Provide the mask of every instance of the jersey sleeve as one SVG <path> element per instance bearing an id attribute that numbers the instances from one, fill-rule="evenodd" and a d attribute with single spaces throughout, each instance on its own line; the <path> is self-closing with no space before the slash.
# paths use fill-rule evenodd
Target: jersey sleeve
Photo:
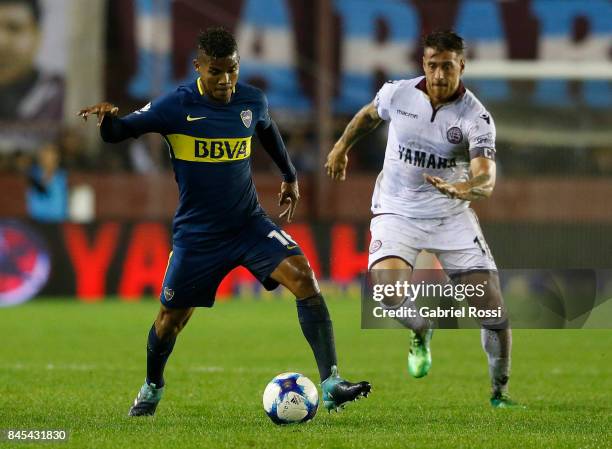
<path id="1" fill-rule="evenodd" d="M 377 109 L 378 114 L 380 118 L 386 121 L 390 120 L 390 116 L 392 97 L 397 87 L 397 83 L 390 81 L 386 82 L 378 92 L 374 100 L 374 103 Z"/>
<path id="2" fill-rule="evenodd" d="M 259 102 L 260 103 L 259 114 L 256 125 L 259 128 L 264 129 L 269 127 L 271 123 L 271 117 L 270 117 L 268 101 L 266 95 L 261 91 Z"/>
<path id="3" fill-rule="evenodd" d="M 469 149 L 470 160 L 479 157 L 484 157 L 488 159 L 495 160 L 496 152 L 495 144 L 496 134 L 495 124 L 491 115 L 488 111 L 481 109 L 473 118 L 468 129 Z"/>
<path id="4" fill-rule="evenodd" d="M 168 134 L 167 120 L 165 118 L 169 105 L 172 101 L 173 95 L 171 94 L 159 98 L 149 103 L 140 109 L 125 116 L 120 119 L 124 126 L 128 128 L 132 137 L 136 138 L 144 134 L 153 132 L 161 134 Z"/>

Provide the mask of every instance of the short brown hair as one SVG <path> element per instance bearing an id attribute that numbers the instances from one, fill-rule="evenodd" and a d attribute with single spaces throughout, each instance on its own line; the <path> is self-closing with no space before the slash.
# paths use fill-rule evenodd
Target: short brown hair
<path id="1" fill-rule="evenodd" d="M 435 31 L 423 37 L 422 43 L 424 48 L 432 48 L 438 51 L 452 51 L 462 55 L 465 48 L 464 41 L 462 37 L 461 37 L 453 31 L 449 30 L 444 30 L 442 31 Z"/>

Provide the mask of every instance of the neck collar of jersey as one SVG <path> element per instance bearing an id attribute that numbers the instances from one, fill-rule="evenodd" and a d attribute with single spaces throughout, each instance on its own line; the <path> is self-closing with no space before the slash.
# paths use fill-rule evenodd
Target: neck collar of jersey
<path id="1" fill-rule="evenodd" d="M 196 81 L 196 83 L 197 89 L 200 95 L 199 98 L 200 100 L 215 106 L 222 105 L 226 103 L 219 102 L 212 99 L 205 93 L 203 83 L 200 77 L 198 77 Z M 235 85 L 232 92 L 232 98 L 235 93 L 236 95 L 237 85 Z M 230 99 L 231 103 L 232 99 Z"/>
<path id="2" fill-rule="evenodd" d="M 445 103 L 449 103 L 454 101 L 462 97 L 466 93 L 466 89 L 462 81 L 460 79 L 459 85 L 457 89 L 454 94 L 445 101 Z M 425 93 L 429 97 L 428 90 L 427 92 L 426 78 L 425 77 L 414 87 Z"/>

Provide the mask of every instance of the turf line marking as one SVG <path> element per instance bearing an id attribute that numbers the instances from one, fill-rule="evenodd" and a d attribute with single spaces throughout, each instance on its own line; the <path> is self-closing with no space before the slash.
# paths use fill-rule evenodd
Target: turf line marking
<path id="1" fill-rule="evenodd" d="M 10 365 L 0 365 L 0 369 L 13 370 L 11 371 L 34 370 L 49 370 L 72 371 L 91 371 L 97 369 L 97 365 L 91 364 L 63 364 L 47 363 L 42 365 L 38 365 L 26 364 L 20 362 Z"/>
<path id="2" fill-rule="evenodd" d="M 115 366 L 80 363 L 55 363 L 51 362 L 34 364 L 21 362 L 16 362 L 12 364 L 0 364 L 0 370 L 13 371 L 79 371 L 83 372 L 90 371 L 120 371 L 127 372 L 139 371 L 143 368 L 132 366 Z M 220 366 L 196 365 L 189 365 L 175 369 L 187 371 L 188 372 L 205 373 L 260 374 L 268 374 L 272 375 L 275 371 L 282 372 L 308 372 L 312 371 L 302 367 L 277 367 L 277 368 L 234 366 L 227 368 Z"/>
<path id="3" fill-rule="evenodd" d="M 193 372 L 223 372 L 226 370 L 222 367 L 216 366 L 195 366 L 191 367 L 188 367 L 187 370 Z"/>

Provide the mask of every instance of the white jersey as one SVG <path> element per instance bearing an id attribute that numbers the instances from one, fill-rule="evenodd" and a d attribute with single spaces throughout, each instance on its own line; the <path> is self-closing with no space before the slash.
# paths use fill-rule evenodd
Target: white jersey
<path id="1" fill-rule="evenodd" d="M 379 117 L 390 122 L 383 169 L 376 180 L 371 209 L 374 214 L 390 213 L 413 218 L 440 218 L 460 213 L 469 207 L 469 202 L 457 199 L 450 199 L 424 180 L 423 174 L 438 176 L 450 183 L 468 180 L 470 159 L 481 156 L 495 159 L 495 126 L 491 116 L 471 92 L 461 85 L 454 99 L 434 110 L 426 93 L 424 76 L 412 79 L 386 83 L 377 94 L 375 101 Z"/>

